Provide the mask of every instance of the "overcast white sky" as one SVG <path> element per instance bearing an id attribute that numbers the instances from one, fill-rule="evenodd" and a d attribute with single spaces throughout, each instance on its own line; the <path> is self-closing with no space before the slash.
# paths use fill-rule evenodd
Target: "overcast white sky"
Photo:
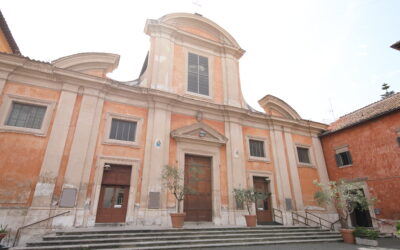
<path id="1" fill-rule="evenodd" d="M 119 68 L 108 76 L 114 79 L 123 81 L 137 79 L 149 46 L 149 38 L 143 32 L 146 19 L 157 19 L 166 14 L 177 12 L 199 13 L 215 22 L 228 31 L 246 52 L 240 61 L 241 84 L 244 96 L 247 102 L 256 109 L 261 110 L 257 101 L 267 94 L 272 94 L 284 100 L 296 110 L 302 118 L 327 123 L 343 115 L 380 99 L 382 83 L 387 82 L 395 92 L 400 92 L 400 53 L 389 46 L 400 39 L 400 1 L 350 0 L 299 0 L 287 1 L 281 0 L 271 1 L 197 0 L 195 5 L 192 0 L 103 1 L 99 0 L 73 1 L 43 1 L 1 0 L 0 7 L 4 16 L 20 49 L 24 55 L 37 60 L 51 61 L 64 56 L 81 52 L 109 52 L 121 55 Z"/>

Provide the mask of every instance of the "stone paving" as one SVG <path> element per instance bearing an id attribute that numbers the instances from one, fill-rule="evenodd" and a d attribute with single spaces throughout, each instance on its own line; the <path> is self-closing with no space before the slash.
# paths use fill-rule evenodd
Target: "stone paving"
<path id="1" fill-rule="evenodd" d="M 308 243 L 290 244 L 268 245 L 256 246 L 238 247 L 234 247 L 218 248 L 218 250 L 385 250 L 400 249 L 400 239 L 390 238 L 378 239 L 378 247 L 371 247 L 352 244 L 340 243 Z M 215 248 L 209 248 L 210 250 L 213 249 L 215 250 Z M 197 250 L 192 248 L 191 250 Z"/>

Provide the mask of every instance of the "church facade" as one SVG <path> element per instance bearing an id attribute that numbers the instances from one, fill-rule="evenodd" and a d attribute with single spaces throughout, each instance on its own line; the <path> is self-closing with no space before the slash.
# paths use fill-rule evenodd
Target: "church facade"
<path id="1" fill-rule="evenodd" d="M 169 165 L 179 169 L 185 174 L 185 185 L 189 185 L 192 168 L 201 169 L 202 177 L 196 188 L 196 193 L 185 198 L 183 206 L 187 221 L 208 222 L 217 225 L 244 225 L 245 209 L 236 203 L 233 194 L 234 188 L 251 187 L 271 194 L 269 198 L 256 204 L 254 211 L 260 222 L 272 222 L 275 208 L 282 211 L 284 224 L 291 223 L 290 211 L 316 210 L 334 219 L 334 212 L 320 209 L 314 201 L 313 195 L 317 188 L 312 182 L 316 180 L 325 183 L 329 180 L 318 134 L 327 129 L 327 125 L 302 119 L 294 109 L 277 97 L 267 95 L 258 102 L 265 112 L 258 112 L 250 107 L 242 96 L 239 72 L 239 59 L 245 52 L 230 34 L 212 21 L 196 14 L 177 13 L 146 21 L 145 32 L 150 38 L 150 49 L 139 78 L 131 82 L 118 82 L 105 76 L 118 66 L 119 55 L 103 53 L 84 53 L 63 57 L 50 63 L 37 61 L 18 55 L 0 53 L 0 152 L 1 156 L 0 167 L 0 218 L 13 229 L 60 213 L 69 212 L 50 221 L 53 228 L 91 227 L 98 223 L 124 223 L 128 225 L 170 225 L 169 213 L 175 212 L 177 204 L 173 197 L 162 184 L 161 176 L 164 166 Z"/>

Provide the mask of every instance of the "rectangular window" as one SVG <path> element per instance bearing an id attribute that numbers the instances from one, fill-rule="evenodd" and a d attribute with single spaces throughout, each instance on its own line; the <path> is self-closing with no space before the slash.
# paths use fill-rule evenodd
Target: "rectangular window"
<path id="1" fill-rule="evenodd" d="M 337 166 L 343 166 L 352 165 L 352 159 L 349 151 L 343 151 L 345 152 L 340 152 L 335 155 Z"/>
<path id="2" fill-rule="evenodd" d="M 11 111 L 7 120 L 6 125 L 11 126 L 29 128 L 37 129 L 41 129 L 43 120 L 46 112 L 47 107 L 43 106 L 13 102 L 12 105 Z"/>
<path id="3" fill-rule="evenodd" d="M 188 56 L 188 91 L 199 94 L 205 95 L 209 96 L 209 81 L 208 62 L 208 58 L 191 53 L 189 53 Z"/>
<path id="4" fill-rule="evenodd" d="M 264 141 L 255 140 L 251 139 L 249 139 L 250 155 L 251 156 L 255 157 L 259 157 L 264 158 L 265 156 L 264 145 Z"/>
<path id="5" fill-rule="evenodd" d="M 110 134 L 110 139 L 120 140 L 125 141 L 134 141 L 135 139 L 136 132 L 137 122 L 121 120 L 117 119 L 112 119 Z"/>
<path id="6" fill-rule="evenodd" d="M 311 164 L 309 154 L 309 149 L 304 147 L 297 147 L 297 151 L 299 163 Z"/>

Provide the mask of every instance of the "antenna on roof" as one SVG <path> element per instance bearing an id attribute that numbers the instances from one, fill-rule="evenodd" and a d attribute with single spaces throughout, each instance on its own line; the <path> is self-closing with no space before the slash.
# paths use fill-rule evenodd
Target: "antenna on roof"
<path id="1" fill-rule="evenodd" d="M 199 14 L 199 11 L 202 6 L 199 1 L 200 0 L 193 0 L 192 3 L 195 7 L 194 15 L 195 14 L 201 16 L 203 15 Z"/>
<path id="2" fill-rule="evenodd" d="M 329 97 L 329 102 L 330 106 L 329 113 L 331 113 L 333 121 L 337 120 L 336 119 L 334 113 L 333 106 L 330 98 Z"/>

